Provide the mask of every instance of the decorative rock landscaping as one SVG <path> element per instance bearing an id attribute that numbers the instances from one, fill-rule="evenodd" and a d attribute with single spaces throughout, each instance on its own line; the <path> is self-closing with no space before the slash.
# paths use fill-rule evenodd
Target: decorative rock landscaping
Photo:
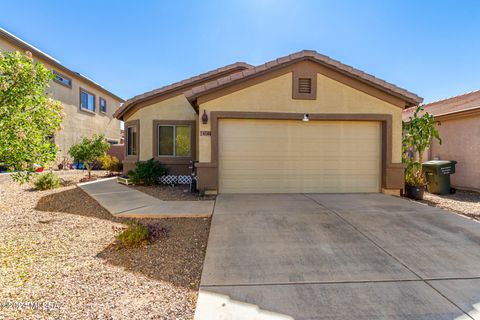
<path id="1" fill-rule="evenodd" d="M 161 220 L 151 219 L 139 221 L 147 226 L 150 236 L 149 245 L 128 249 L 120 249 L 115 244 L 115 235 L 125 227 L 125 219 L 114 218 L 95 201 L 73 184 L 86 174 L 76 171 L 68 171 L 61 174 L 62 179 L 70 181 L 70 186 L 48 191 L 36 191 L 29 185 L 20 186 L 9 181 L 0 182 L 0 258 L 0 318 L 11 319 L 23 318 L 34 319 L 192 319 L 194 311 L 210 223 L 210 219 L 173 219 Z M 28 302 L 19 308 L 18 302 Z"/>

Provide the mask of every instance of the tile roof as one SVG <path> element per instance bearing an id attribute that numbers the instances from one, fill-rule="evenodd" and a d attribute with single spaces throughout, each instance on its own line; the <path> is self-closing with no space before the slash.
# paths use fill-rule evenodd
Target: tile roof
<path id="1" fill-rule="evenodd" d="M 113 116 L 120 119 L 122 116 L 136 104 L 143 101 L 169 93 L 176 91 L 179 91 L 187 87 L 194 85 L 199 85 L 204 82 L 211 81 L 215 77 L 222 77 L 222 74 L 228 74 L 233 72 L 237 72 L 254 67 L 244 62 L 235 62 L 237 63 L 230 64 L 190 78 L 146 92 L 129 99 L 115 112 Z"/>
<path id="2" fill-rule="evenodd" d="M 480 90 L 475 91 L 448 98 L 423 105 L 425 111 L 435 116 L 438 116 L 456 113 L 473 109 L 480 108 Z M 408 120 L 413 114 L 416 108 L 408 108 L 403 111 L 403 119 Z"/>
<path id="3" fill-rule="evenodd" d="M 415 105 L 420 104 L 424 99 L 415 94 L 364 72 L 342 63 L 327 56 L 318 53 L 312 50 L 304 50 L 293 54 L 273 60 L 262 65 L 247 69 L 237 73 L 232 74 L 223 78 L 212 81 L 193 88 L 184 93 L 191 102 L 200 96 L 219 89 L 225 86 L 236 83 L 238 81 L 245 80 L 298 61 L 303 60 L 311 60 L 331 68 L 375 87 L 381 90 L 389 93 Z"/>
<path id="4" fill-rule="evenodd" d="M 65 66 L 58 60 L 49 55 L 23 40 L 17 37 L 4 29 L 0 27 L 0 37 L 5 39 L 16 46 L 26 51 L 30 51 L 33 55 L 42 59 L 56 68 L 62 71 L 78 77 L 90 85 L 106 93 L 122 102 L 125 101 L 120 97 L 116 95 L 84 75 L 70 69 Z"/>

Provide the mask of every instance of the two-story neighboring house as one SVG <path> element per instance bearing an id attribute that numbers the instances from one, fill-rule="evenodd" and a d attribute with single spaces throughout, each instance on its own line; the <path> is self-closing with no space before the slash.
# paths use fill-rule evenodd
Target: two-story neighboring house
<path id="1" fill-rule="evenodd" d="M 71 70 L 64 66 L 57 60 L 1 28 L 0 29 L 0 51 L 8 51 L 31 52 L 34 59 L 53 71 L 55 78 L 48 89 L 54 99 L 61 101 L 64 107 L 65 116 L 62 125 L 63 129 L 54 136 L 55 142 L 59 147 L 59 160 L 68 155 L 69 148 L 84 136 L 90 136 L 94 134 L 103 134 L 111 144 L 121 143 L 121 122 L 113 117 L 113 113 L 117 110 L 124 100 L 83 75 Z"/>

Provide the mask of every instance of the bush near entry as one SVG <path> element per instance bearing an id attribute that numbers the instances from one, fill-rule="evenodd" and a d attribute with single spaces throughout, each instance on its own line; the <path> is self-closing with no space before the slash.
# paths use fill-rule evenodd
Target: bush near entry
<path id="1" fill-rule="evenodd" d="M 129 171 L 128 175 L 132 182 L 132 183 L 137 184 L 152 185 L 158 183 L 160 177 L 167 174 L 167 169 L 159 162 L 152 159 L 144 162 L 138 162 L 135 171 Z"/>

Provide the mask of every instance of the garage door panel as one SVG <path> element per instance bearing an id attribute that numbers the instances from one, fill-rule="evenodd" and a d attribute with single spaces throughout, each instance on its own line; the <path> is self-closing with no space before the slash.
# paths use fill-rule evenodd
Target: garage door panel
<path id="1" fill-rule="evenodd" d="M 316 193 L 320 192 L 329 193 L 356 192 L 378 192 L 378 185 L 374 181 L 377 175 L 316 175 L 299 181 L 298 175 L 270 175 L 266 174 L 261 177 L 253 175 L 242 175 L 241 178 L 237 175 L 233 175 L 224 177 L 223 187 L 221 192 L 226 193 L 296 193 L 300 192 L 305 193 Z M 324 186 L 329 186 L 320 191 L 318 190 L 319 183 Z"/>
<path id="2" fill-rule="evenodd" d="M 352 153 L 356 153 L 360 157 L 365 154 L 379 153 L 378 141 L 373 140 L 371 141 L 364 141 L 360 143 L 335 143 L 335 142 L 319 144 L 320 143 L 310 143 L 301 141 L 295 142 L 294 141 L 263 144 L 261 151 L 252 146 L 258 146 L 258 141 L 252 141 L 249 146 L 245 142 L 239 143 L 235 146 L 233 141 L 231 146 L 220 148 L 218 152 L 225 154 L 235 154 L 235 157 L 242 157 L 249 158 L 253 157 L 258 158 L 277 156 L 280 151 L 290 154 L 288 158 L 297 158 L 314 157 L 318 158 L 327 157 L 336 157 L 351 156 Z M 373 158 L 370 155 L 369 159 Z M 286 145 L 287 143 L 292 145 Z"/>
<path id="3" fill-rule="evenodd" d="M 241 178 L 243 179 L 237 179 L 240 177 L 233 175 L 235 176 L 228 176 L 224 177 L 223 193 L 298 193 L 298 190 L 301 186 L 296 175 L 285 176 L 273 175 L 267 175 L 260 177 L 253 175 L 246 175 Z M 283 187 L 279 189 L 278 185 L 283 185 Z"/>
<path id="4" fill-rule="evenodd" d="M 219 191 L 223 193 L 280 193 L 313 192 L 378 192 L 380 188 L 381 148 L 381 131 L 379 122 L 353 121 L 312 121 L 308 122 L 275 120 L 236 120 L 222 119 L 219 123 Z"/>
<path id="5" fill-rule="evenodd" d="M 321 158 L 322 168 L 320 168 L 318 164 L 319 160 L 305 160 L 302 165 L 302 172 L 310 174 L 316 174 L 319 172 L 319 168 L 324 173 L 330 173 L 343 174 L 348 172 L 350 174 L 355 174 L 361 172 L 364 174 L 371 174 L 378 175 L 378 169 L 379 165 L 377 161 L 372 162 L 368 160 L 343 160 L 327 159 Z"/>
<path id="6" fill-rule="evenodd" d="M 272 171 L 277 172 L 284 173 L 289 170 L 294 170 L 296 173 L 299 169 L 298 164 L 298 160 L 280 161 L 275 161 L 264 159 L 266 158 L 261 159 L 255 158 L 257 159 L 232 159 L 229 161 L 225 159 L 220 166 L 220 170 L 224 172 L 227 170 L 231 171 L 230 174 L 242 172 L 251 172 L 251 170 Z"/>

